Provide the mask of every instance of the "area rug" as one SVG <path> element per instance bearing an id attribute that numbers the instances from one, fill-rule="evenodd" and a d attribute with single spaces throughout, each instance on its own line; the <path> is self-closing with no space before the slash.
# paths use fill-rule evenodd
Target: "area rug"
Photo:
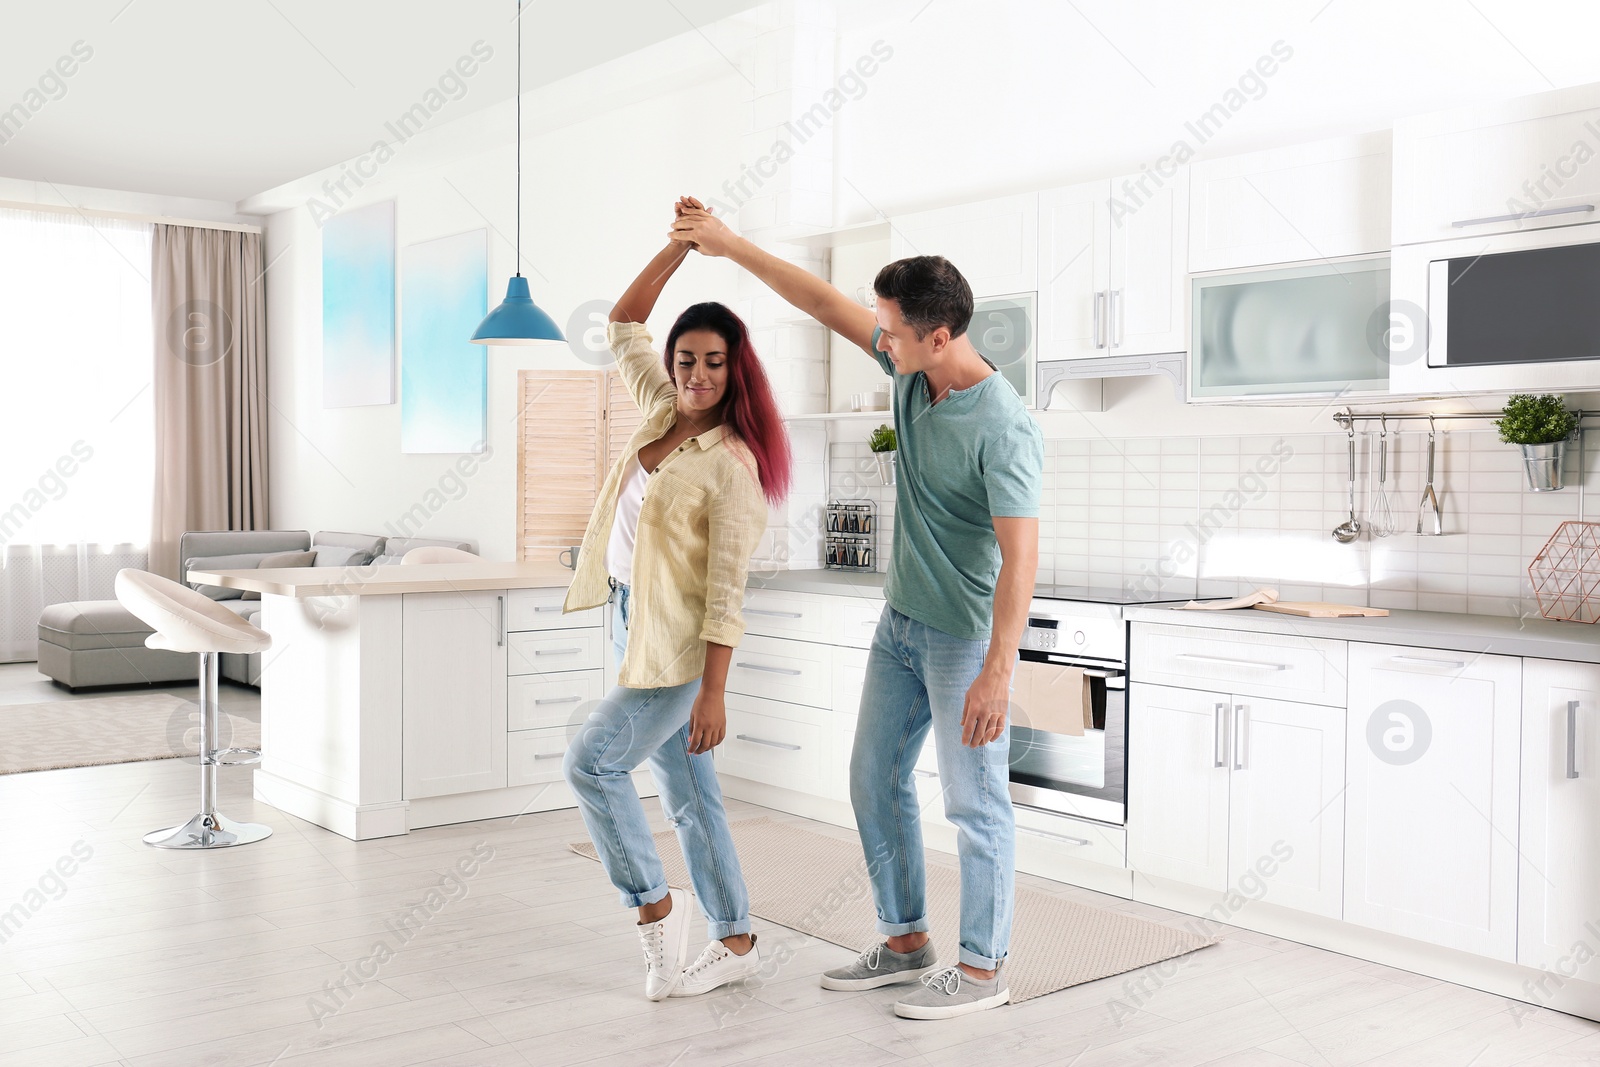
<path id="1" fill-rule="evenodd" d="M 0 705 L 0 774 L 197 756 L 199 738 L 197 702 L 169 692 L 129 694 L 18 705 Z M 259 747 L 259 724 L 248 717 L 228 715 L 226 698 L 219 713 L 219 736 L 214 747 Z"/>
<path id="2" fill-rule="evenodd" d="M 749 892 L 753 915 L 855 951 L 862 951 L 882 940 L 875 927 L 875 911 L 860 843 L 833 838 L 791 825 L 759 817 L 730 825 Z M 1219 940 L 1018 886 L 1007 972 L 1012 1002 L 1020 1002 L 1078 984 L 1119 974 L 1204 948 Z M 959 875 L 954 866 L 927 864 L 928 910 L 939 960 L 954 963 L 958 943 Z M 687 871 L 673 831 L 654 835 L 669 884 L 682 888 L 690 886 Z M 572 843 L 572 851 L 591 859 L 598 858 L 591 842 Z"/>

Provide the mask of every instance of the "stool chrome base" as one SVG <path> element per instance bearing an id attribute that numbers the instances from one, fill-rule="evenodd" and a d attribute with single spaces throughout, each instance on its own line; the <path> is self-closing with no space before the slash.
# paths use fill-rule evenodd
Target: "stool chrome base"
<path id="1" fill-rule="evenodd" d="M 216 775 L 218 766 L 242 766 L 260 762 L 261 754 L 258 749 L 216 748 L 218 708 L 217 689 L 219 654 L 214 652 L 199 653 L 199 688 L 200 734 L 198 750 L 201 775 L 200 812 L 183 824 L 151 832 L 143 837 L 144 843 L 155 847 L 185 850 L 199 850 L 228 847 L 258 842 L 272 836 L 271 828 L 262 824 L 238 823 L 216 812 Z"/>
<path id="2" fill-rule="evenodd" d="M 142 837 L 145 844 L 162 848 L 194 850 L 235 846 L 257 842 L 271 836 L 273 830 L 265 825 L 236 822 L 216 812 L 198 814 L 182 825 L 152 832 Z"/>

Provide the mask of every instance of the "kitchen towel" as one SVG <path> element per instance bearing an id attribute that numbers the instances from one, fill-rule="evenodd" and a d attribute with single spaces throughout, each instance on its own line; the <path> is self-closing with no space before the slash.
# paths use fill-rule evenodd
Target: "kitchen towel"
<path id="1" fill-rule="evenodd" d="M 1082 668 L 1023 660 L 1014 667 L 1011 718 L 1012 724 L 1050 733 L 1083 736 L 1086 728 L 1092 727 L 1092 683 Z"/>

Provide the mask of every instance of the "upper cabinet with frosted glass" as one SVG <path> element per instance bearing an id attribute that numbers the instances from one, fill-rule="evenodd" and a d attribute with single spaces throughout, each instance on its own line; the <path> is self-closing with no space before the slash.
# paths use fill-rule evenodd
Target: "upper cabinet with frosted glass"
<path id="1" fill-rule="evenodd" d="M 1259 399 L 1388 392 L 1389 269 L 1391 138 L 1385 131 L 1196 163 L 1191 166 L 1188 261 L 1191 274 L 1188 394 L 1191 400 Z"/>

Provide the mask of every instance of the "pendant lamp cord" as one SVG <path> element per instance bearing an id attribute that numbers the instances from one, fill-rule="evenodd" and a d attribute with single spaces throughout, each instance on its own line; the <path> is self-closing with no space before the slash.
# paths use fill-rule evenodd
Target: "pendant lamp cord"
<path id="1" fill-rule="evenodd" d="M 521 277 L 520 266 L 520 209 L 522 176 L 521 167 L 521 84 L 522 62 L 522 35 L 521 18 L 524 0 L 517 0 L 518 12 L 517 23 L 516 106 L 516 178 L 517 182 L 516 197 L 516 275 Z"/>

